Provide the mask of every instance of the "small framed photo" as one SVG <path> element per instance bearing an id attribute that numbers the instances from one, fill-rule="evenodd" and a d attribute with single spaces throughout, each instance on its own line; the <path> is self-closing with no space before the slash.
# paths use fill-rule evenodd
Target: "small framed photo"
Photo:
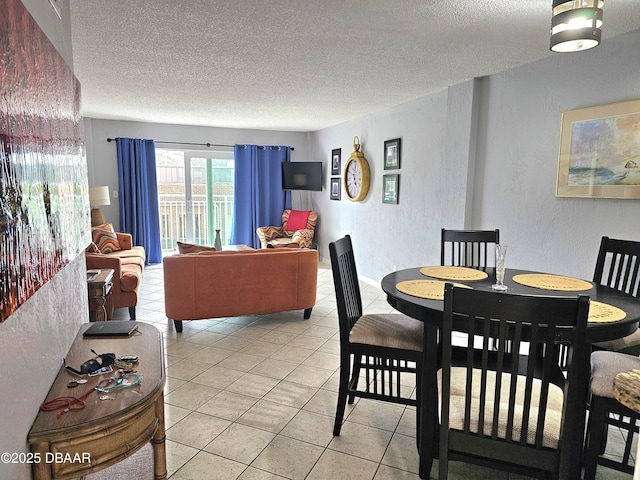
<path id="1" fill-rule="evenodd" d="M 399 186 L 399 174 L 388 174 L 383 176 L 383 203 L 392 204 L 398 204 Z"/>
<path id="2" fill-rule="evenodd" d="M 331 177 L 330 194 L 330 199 L 333 200 L 340 200 L 341 198 L 341 178 L 339 177 L 333 177 L 332 179 Z"/>
<path id="3" fill-rule="evenodd" d="M 337 149 L 333 149 L 332 151 L 331 162 L 331 175 L 340 175 L 341 171 L 341 149 L 339 148 Z"/>
<path id="4" fill-rule="evenodd" d="M 384 170 L 396 169 L 400 169 L 401 153 L 401 138 L 396 139 L 388 140 L 384 142 Z"/>

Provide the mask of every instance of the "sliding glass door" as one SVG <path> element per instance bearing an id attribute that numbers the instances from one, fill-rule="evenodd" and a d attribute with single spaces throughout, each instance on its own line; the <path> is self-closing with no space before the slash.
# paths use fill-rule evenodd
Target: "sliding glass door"
<path id="1" fill-rule="evenodd" d="M 221 230 L 222 245 L 227 244 L 230 237 L 234 187 L 233 152 L 211 152 L 157 149 L 156 154 L 161 234 L 163 250 L 175 250 L 177 241 L 207 245 L 213 245 L 215 238 L 215 230 Z"/>

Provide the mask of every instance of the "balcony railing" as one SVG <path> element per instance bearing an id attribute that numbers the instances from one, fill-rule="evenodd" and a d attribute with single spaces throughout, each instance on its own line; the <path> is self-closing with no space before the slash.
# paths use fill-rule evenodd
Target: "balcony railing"
<path id="1" fill-rule="evenodd" d="M 233 195 L 213 195 L 212 203 L 208 205 L 205 195 L 194 195 L 192 202 L 193 218 L 192 231 L 194 243 L 213 246 L 215 230 L 220 228 L 223 245 L 228 244 L 230 239 L 233 208 Z M 178 195 L 172 194 L 159 194 L 159 203 L 161 238 L 162 250 L 172 250 L 176 248 L 176 241 L 187 241 L 187 222 L 189 217 L 185 200 Z M 213 224 L 210 230 L 208 208 L 212 209 Z"/>

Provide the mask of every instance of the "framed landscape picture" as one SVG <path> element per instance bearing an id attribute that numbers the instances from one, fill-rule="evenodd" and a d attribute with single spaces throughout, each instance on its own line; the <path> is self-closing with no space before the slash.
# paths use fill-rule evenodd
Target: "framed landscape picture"
<path id="1" fill-rule="evenodd" d="M 383 203 L 392 204 L 398 204 L 399 184 L 399 174 L 388 174 L 383 176 Z"/>
<path id="2" fill-rule="evenodd" d="M 560 148 L 558 164 L 556 196 L 563 197 L 640 199 L 640 100 L 625 102 L 610 104 L 564 112 L 562 118 Z"/>
<path id="3" fill-rule="evenodd" d="M 401 138 L 396 139 L 388 140 L 384 142 L 384 170 L 393 169 L 400 169 L 401 151 Z"/>

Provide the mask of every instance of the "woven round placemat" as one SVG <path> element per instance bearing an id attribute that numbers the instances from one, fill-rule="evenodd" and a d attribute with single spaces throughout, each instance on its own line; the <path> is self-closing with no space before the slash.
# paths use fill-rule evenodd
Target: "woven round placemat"
<path id="1" fill-rule="evenodd" d="M 626 313 L 622 310 L 614 306 L 600 302 L 591 300 L 590 305 L 588 322 L 597 323 L 602 323 L 613 322 L 622 320 L 626 317 Z"/>
<path id="2" fill-rule="evenodd" d="M 592 284 L 580 279 L 558 275 L 546 274 L 520 274 L 513 277 L 513 281 L 522 285 L 546 290 L 567 291 L 584 291 L 592 289 Z"/>
<path id="3" fill-rule="evenodd" d="M 448 280 L 471 281 L 484 279 L 488 277 L 488 273 L 471 268 L 454 266 L 428 266 L 420 268 L 420 271 L 423 275 L 435 278 Z"/>
<path id="4" fill-rule="evenodd" d="M 396 286 L 397 290 L 408 295 L 426 299 L 437 300 L 444 300 L 444 287 L 446 282 L 435 280 L 409 280 L 400 282 Z M 471 288 L 469 286 L 461 284 L 453 283 L 454 287 Z"/>

